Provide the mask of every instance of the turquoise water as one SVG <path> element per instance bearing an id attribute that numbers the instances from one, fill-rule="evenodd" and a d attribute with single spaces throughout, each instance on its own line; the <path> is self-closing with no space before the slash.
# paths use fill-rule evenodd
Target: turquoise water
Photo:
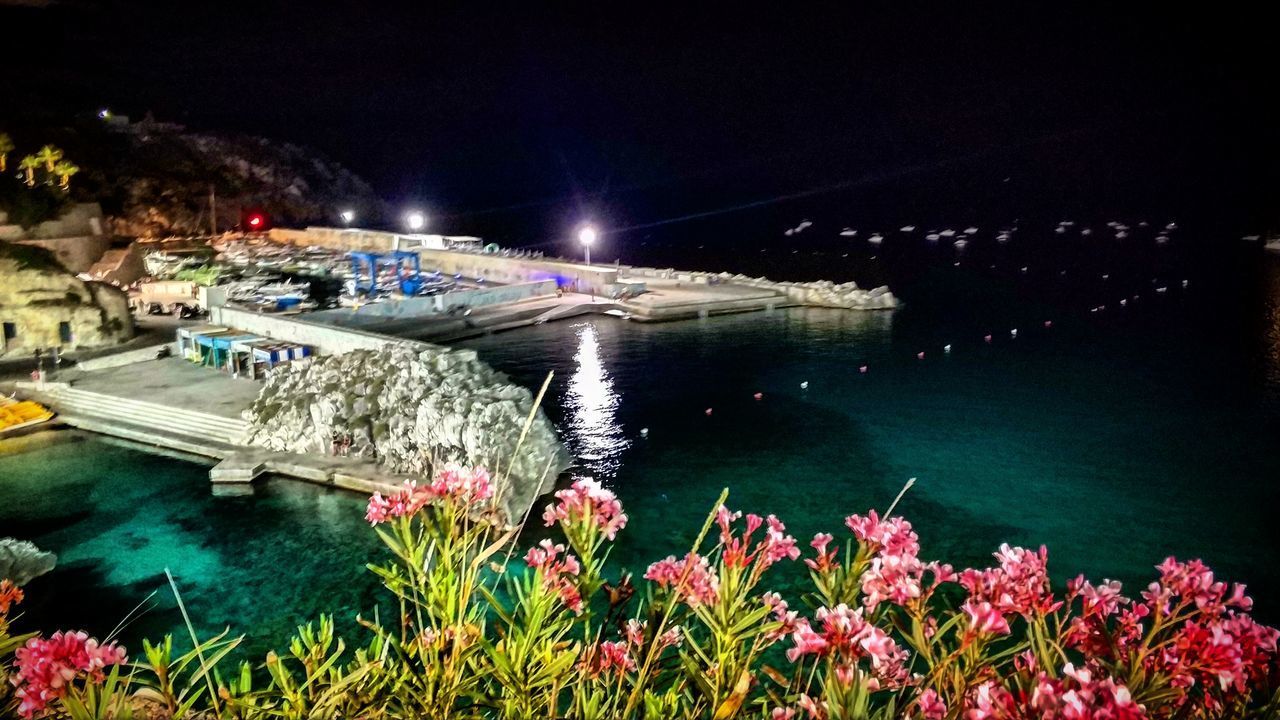
<path id="1" fill-rule="evenodd" d="M 732 507 L 777 515 L 802 539 L 821 529 L 839 533 L 844 515 L 887 506 L 908 478 L 918 478 L 897 509 L 916 523 L 926 556 L 962 565 L 984 563 L 1000 542 L 1049 546 L 1051 568 L 1062 580 L 1079 572 L 1144 584 L 1165 554 L 1202 557 L 1224 577 L 1250 584 L 1265 618 L 1280 618 L 1280 571 L 1274 565 L 1280 468 L 1280 261 L 1258 255 L 1216 270 L 1188 255 L 1176 263 L 1164 258 L 1104 281 L 1082 263 L 1023 274 L 1005 260 L 993 271 L 973 252 L 960 268 L 944 257 L 911 268 L 894 286 L 911 304 L 894 314 L 795 309 L 649 326 L 608 318 L 545 325 L 463 343 L 528 387 L 556 372 L 547 407 L 579 461 L 574 473 L 598 477 L 620 494 L 631 517 L 613 557 L 634 570 L 687 546 L 722 487 L 730 487 Z M 0 451 L 0 534 L 26 538 L 61 555 L 57 571 L 30 584 L 25 624 L 30 627 L 83 627 L 102 635 L 155 590 L 151 609 L 123 633 L 130 644 L 181 626 L 162 571 L 171 568 L 202 633 L 232 624 L 255 654 L 275 645 L 293 626 L 327 610 L 345 621 L 376 606 L 382 593 L 363 565 L 382 551 L 362 518 L 363 498 L 291 481 L 268 481 L 250 498 L 211 497 L 205 467 L 78 434 L 59 433 L 56 440 L 9 440 Z M 1168 291 L 1153 293 L 1151 265 Z M 1116 298 L 1142 295 L 1121 311 Z M 783 574 L 777 583 L 789 586 L 799 573 Z"/>
<path id="2" fill-rule="evenodd" d="M 30 540 L 60 556 L 55 571 L 29 584 L 21 625 L 30 628 L 78 627 L 104 635 L 141 603 L 148 609 L 121 634 L 133 648 L 141 637 L 157 638 L 166 632 L 186 633 L 163 570 L 170 567 L 191 617 L 203 637 L 227 627 L 247 635 L 246 646 L 254 655 L 281 644 L 288 631 L 322 612 L 333 612 L 347 628 L 358 612 L 367 612 L 378 602 L 377 582 L 363 565 L 378 556 L 379 542 L 363 520 L 363 498 L 289 480 L 272 480 L 260 485 L 252 497 L 212 497 L 205 465 L 163 457 L 82 433 L 61 432 L 0 443 L 0 533 Z"/>

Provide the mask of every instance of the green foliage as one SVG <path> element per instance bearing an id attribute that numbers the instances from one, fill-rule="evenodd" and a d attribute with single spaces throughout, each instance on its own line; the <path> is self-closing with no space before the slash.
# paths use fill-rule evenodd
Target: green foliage
<path id="1" fill-rule="evenodd" d="M 9 217 L 8 222 L 29 229 L 47 220 L 55 219 L 68 207 L 69 201 L 67 194 L 51 187 L 40 185 L 29 187 L 23 182 L 5 174 L 0 177 L 0 210 L 5 210 Z"/>

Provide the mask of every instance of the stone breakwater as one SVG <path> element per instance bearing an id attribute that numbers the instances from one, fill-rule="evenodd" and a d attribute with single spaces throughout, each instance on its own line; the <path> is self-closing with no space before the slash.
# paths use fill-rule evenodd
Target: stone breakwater
<path id="1" fill-rule="evenodd" d="M 800 282 L 773 281 L 765 277 L 753 277 L 725 272 L 682 271 L 671 268 L 665 269 L 623 266 L 623 273 L 626 277 L 639 279 L 652 278 L 683 281 L 704 284 L 729 284 L 768 290 L 782 294 L 793 302 L 804 305 L 859 310 L 893 309 L 899 307 L 900 302 L 886 285 L 864 290 L 854 282 L 838 283 L 823 280 Z"/>
<path id="2" fill-rule="evenodd" d="M 533 407 L 533 395 L 474 357 L 474 353 L 443 348 L 423 350 L 405 347 L 390 347 L 378 350 L 360 350 L 298 361 L 270 373 L 258 397 L 242 415 L 249 424 L 245 444 L 281 451 L 299 453 L 340 453 L 377 462 L 389 471 L 428 476 L 433 468 L 447 462 L 487 466 L 510 480 L 502 498 L 510 517 L 519 519 L 538 496 L 550 490 L 558 474 L 568 467 L 571 459 L 546 416 L 539 410 L 518 453 L 516 446 L 525 421 Z"/>

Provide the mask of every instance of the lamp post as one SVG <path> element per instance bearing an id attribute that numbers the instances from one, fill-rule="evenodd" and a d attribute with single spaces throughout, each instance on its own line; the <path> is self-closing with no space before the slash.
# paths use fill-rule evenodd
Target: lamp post
<path id="1" fill-rule="evenodd" d="M 597 240 L 598 234 L 594 227 L 587 225 L 578 230 L 578 240 L 584 249 L 586 265 L 591 265 L 591 259 L 590 250 L 592 245 Z"/>
<path id="2" fill-rule="evenodd" d="M 346 227 L 350 227 L 356 216 L 354 211 L 350 209 L 345 209 L 340 212 L 340 218 Z"/>

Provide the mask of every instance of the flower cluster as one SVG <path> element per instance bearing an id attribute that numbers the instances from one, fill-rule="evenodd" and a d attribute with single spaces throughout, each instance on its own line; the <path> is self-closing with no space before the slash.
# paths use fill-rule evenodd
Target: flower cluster
<path id="1" fill-rule="evenodd" d="M 872 612 L 883 602 L 903 606 L 926 597 L 939 583 L 953 581 L 955 577 L 950 565 L 922 562 L 919 558 L 919 540 L 910 523 L 901 517 L 880 519 L 873 509 L 867 516 L 853 515 L 847 517 L 845 523 L 870 554 L 869 564 L 860 577 L 864 606 Z M 831 536 L 815 536 L 813 544 L 819 553 L 819 558 L 810 566 L 816 569 L 829 566 L 834 561 L 835 551 L 830 552 L 830 560 L 825 558 L 825 546 Z M 932 582 L 925 584 L 925 572 L 932 572 Z"/>
<path id="2" fill-rule="evenodd" d="M 673 555 L 651 564 L 644 575 L 645 579 L 655 582 L 663 589 L 672 589 L 677 599 L 686 603 L 692 607 L 717 603 L 719 595 L 719 579 L 710 569 L 710 564 L 706 557 L 690 552 L 683 560 L 677 560 Z"/>
<path id="3" fill-rule="evenodd" d="M 581 569 L 577 558 L 567 552 L 564 544 L 554 544 L 548 539 L 543 539 L 539 545 L 529 549 L 525 559 L 527 566 L 541 572 L 543 586 L 558 595 L 565 606 L 577 614 L 583 612 L 583 602 L 579 588 L 573 579 L 579 574 Z"/>
<path id="4" fill-rule="evenodd" d="M 1009 633 L 1009 628 L 1004 616 L 1018 614 L 1028 618 L 1055 612 L 1063 603 L 1055 599 L 1052 593 L 1047 571 L 1047 549 L 1042 545 L 1037 552 L 1002 544 L 995 556 L 1000 566 L 983 570 L 967 569 L 959 574 L 958 581 L 968 592 L 969 598 L 964 607 L 970 619 L 970 628 L 976 632 Z"/>
<path id="5" fill-rule="evenodd" d="M 590 677 L 594 679 L 606 675 L 620 676 L 636 669 L 636 663 L 629 651 L 628 643 L 620 641 L 605 641 L 588 646 L 584 656 L 579 662 L 579 667 Z"/>
<path id="6" fill-rule="evenodd" d="M 1128 689 L 1109 678 L 1095 678 L 1093 673 L 1084 669 L 1077 669 L 1070 662 L 1063 667 L 1061 678 L 1052 677 L 1045 673 L 1039 673 L 1032 683 L 1030 693 L 1023 690 L 1011 691 L 997 681 L 986 681 L 971 690 L 967 697 L 964 718 L 968 720 L 1018 720 L 1029 717 L 1068 720 L 1141 720 L 1147 717 L 1145 708 L 1134 701 Z"/>
<path id="7" fill-rule="evenodd" d="M 430 504 L 440 501 L 445 501 L 468 505 L 485 501 L 493 497 L 494 489 L 488 471 L 481 467 L 467 468 L 451 463 L 444 467 L 428 485 L 420 486 L 414 481 L 407 481 L 399 491 L 384 498 L 381 493 L 375 492 L 369 501 L 365 517 L 371 525 L 377 525 L 396 518 L 411 516 Z"/>
<path id="8" fill-rule="evenodd" d="M 633 618 L 628 620 L 624 628 L 626 638 L 628 645 L 638 649 L 644 646 L 647 623 Z M 680 647 L 683 641 L 681 630 L 679 626 L 673 626 L 655 638 L 656 652 L 660 652 L 668 647 Z"/>
<path id="9" fill-rule="evenodd" d="M 613 492 L 602 488 L 597 481 L 590 479 L 578 479 L 569 488 L 555 492 L 558 502 L 546 506 L 543 516 L 545 524 L 549 527 L 559 522 L 563 525 L 570 526 L 582 524 L 598 528 L 609 541 L 615 539 L 617 532 L 625 527 L 627 520 L 626 514 L 622 512 L 621 504 Z"/>
<path id="10" fill-rule="evenodd" d="M 821 630 L 815 630 L 807 621 L 801 620 L 792 634 L 793 647 L 787 650 L 787 658 L 793 662 L 806 655 L 832 658 L 835 663 L 836 678 L 845 685 L 852 681 L 858 660 L 866 658 L 870 661 L 872 676 L 867 682 L 870 690 L 902 686 L 908 679 L 907 663 L 908 653 L 880 628 L 864 619 L 864 608 L 851 609 L 843 603 L 833 608 L 819 608 L 815 615 Z"/>
<path id="11" fill-rule="evenodd" d="M 0 581 L 0 616 L 6 615 L 12 606 L 22 602 L 24 596 L 23 591 L 19 588 L 9 579 L 4 579 Z"/>
<path id="12" fill-rule="evenodd" d="M 47 639 L 33 638 L 15 652 L 17 674 L 13 681 L 17 688 L 15 694 L 20 703 L 19 712 L 28 719 L 46 708 L 50 702 L 65 695 L 71 683 L 81 676 L 90 682 L 101 683 L 105 677 L 103 670 L 107 666 L 124 664 L 127 660 L 125 649 L 113 643 L 102 644 L 82 632 L 56 632 Z"/>
<path id="13" fill-rule="evenodd" d="M 796 559 L 801 555 L 794 538 L 785 532 L 785 525 L 773 515 L 762 518 L 753 514 L 747 514 L 745 532 L 740 536 L 735 536 L 733 524 L 742 517 L 742 512 L 731 512 L 722 505 L 717 511 L 716 522 L 720 529 L 720 538 L 722 546 L 722 558 L 726 568 L 744 568 L 759 559 L 762 569 L 784 559 Z M 753 546 L 752 537 L 762 526 L 766 527 L 764 537 Z"/>

